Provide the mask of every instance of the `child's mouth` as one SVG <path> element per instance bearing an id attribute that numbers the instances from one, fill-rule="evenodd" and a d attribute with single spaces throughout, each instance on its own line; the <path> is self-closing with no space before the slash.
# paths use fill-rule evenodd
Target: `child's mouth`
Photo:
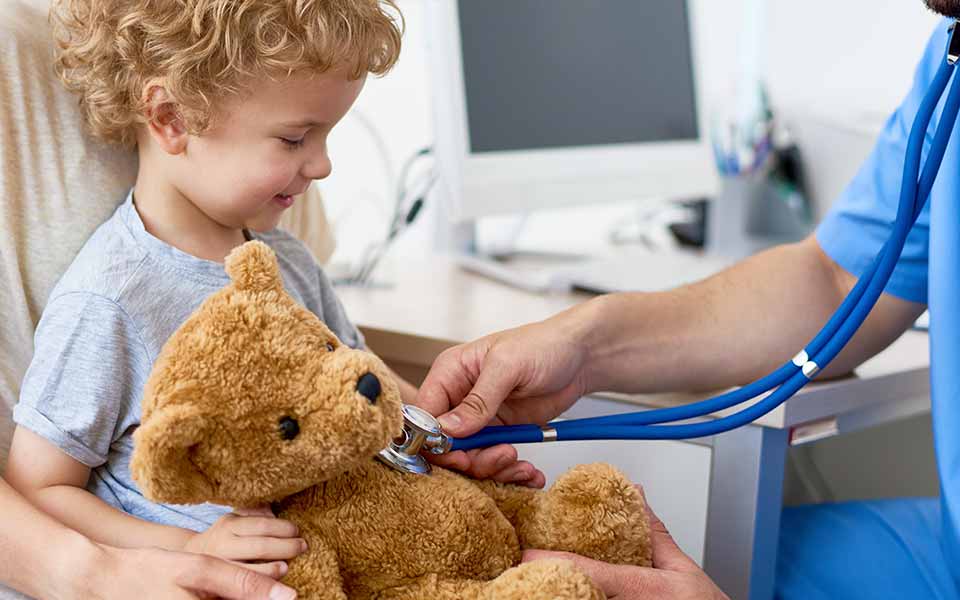
<path id="1" fill-rule="evenodd" d="M 294 197 L 290 195 L 278 194 L 273 197 L 273 202 L 279 205 L 283 208 L 289 208 L 294 202 Z"/>

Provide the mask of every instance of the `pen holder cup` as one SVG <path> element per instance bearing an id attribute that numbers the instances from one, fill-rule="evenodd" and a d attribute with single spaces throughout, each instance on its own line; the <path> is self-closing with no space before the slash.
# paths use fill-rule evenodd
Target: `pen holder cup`
<path id="1" fill-rule="evenodd" d="M 785 183 L 772 179 L 766 171 L 722 177 L 720 193 L 710 204 L 707 214 L 707 226 L 706 247 L 709 254 L 735 258 L 743 258 L 774 245 L 798 241 L 807 236 L 812 229 L 812 220 L 807 199 L 795 189 Z"/>

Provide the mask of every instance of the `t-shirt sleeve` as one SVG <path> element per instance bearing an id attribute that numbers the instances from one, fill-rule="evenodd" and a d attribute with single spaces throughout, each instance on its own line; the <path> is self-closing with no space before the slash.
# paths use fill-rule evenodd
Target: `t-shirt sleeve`
<path id="1" fill-rule="evenodd" d="M 902 103 L 887 121 L 872 151 L 855 177 L 832 207 L 816 231 L 816 238 L 826 254 L 847 271 L 858 277 L 868 268 L 890 235 L 897 211 L 907 142 L 914 118 L 930 83 L 944 57 L 947 42 L 949 21 L 943 20 L 936 28 L 928 43 L 925 53 L 916 70 L 912 88 Z M 885 289 L 887 293 L 914 302 L 927 303 L 930 216 L 928 201 L 908 235 L 903 252 Z M 941 114 L 942 104 L 935 113 L 924 142 L 925 157 Z"/>
<path id="2" fill-rule="evenodd" d="M 319 280 L 322 318 L 331 331 L 346 345 L 355 349 L 366 349 L 364 336 L 349 318 L 343 305 L 336 294 L 335 289 L 322 268 L 316 266 Z"/>
<path id="3" fill-rule="evenodd" d="M 72 457 L 91 468 L 105 463 L 112 443 L 120 437 L 127 425 L 129 412 L 138 408 L 150 365 L 148 353 L 131 319 L 115 302 L 95 294 L 76 292 L 62 295 L 52 300 L 44 311 L 36 332 L 34 356 L 23 381 L 19 402 L 14 410 L 14 422 L 43 437 Z"/>

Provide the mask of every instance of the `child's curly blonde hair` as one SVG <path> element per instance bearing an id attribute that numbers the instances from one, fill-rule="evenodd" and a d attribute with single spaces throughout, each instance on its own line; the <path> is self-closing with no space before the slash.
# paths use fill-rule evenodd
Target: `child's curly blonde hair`
<path id="1" fill-rule="evenodd" d="M 102 139 L 127 145 L 135 142 L 135 124 L 144 121 L 143 87 L 150 79 L 161 78 L 190 133 L 201 133 L 209 127 L 219 98 L 243 91 L 253 76 L 280 76 L 303 70 L 322 71 L 347 66 L 351 77 L 358 78 L 367 73 L 384 74 L 396 63 L 400 53 L 402 18 L 393 0 L 55 0 L 50 14 L 58 49 L 55 66 L 58 75 L 69 90 L 79 95 L 80 108 L 92 133 Z"/>

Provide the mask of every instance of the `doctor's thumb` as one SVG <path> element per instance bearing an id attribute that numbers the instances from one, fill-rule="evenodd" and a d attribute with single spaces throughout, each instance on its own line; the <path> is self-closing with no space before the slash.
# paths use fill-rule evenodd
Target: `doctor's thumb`
<path id="1" fill-rule="evenodd" d="M 464 399 L 462 403 L 449 412 L 437 417 L 444 432 L 454 437 L 462 438 L 473 434 L 481 429 L 488 423 L 495 413 L 490 411 L 482 400 L 471 394 Z"/>
<path id="2" fill-rule="evenodd" d="M 523 550 L 521 562 L 525 563 L 537 560 L 566 560 L 572 562 L 592 580 L 603 592 L 609 598 L 621 597 L 627 592 L 655 591 L 652 580 L 657 576 L 652 570 L 628 565 L 617 565 L 595 560 L 575 554 L 564 552 L 537 550 Z M 651 594 L 651 598 L 666 597 L 659 594 Z"/>
<path id="3" fill-rule="evenodd" d="M 450 411 L 438 417 L 439 422 L 445 433 L 457 437 L 465 437 L 473 434 L 489 424 L 496 415 L 499 408 L 505 397 L 512 391 L 513 385 L 507 383 L 498 374 L 498 369 L 484 369 L 481 373 L 471 391 Z"/>

